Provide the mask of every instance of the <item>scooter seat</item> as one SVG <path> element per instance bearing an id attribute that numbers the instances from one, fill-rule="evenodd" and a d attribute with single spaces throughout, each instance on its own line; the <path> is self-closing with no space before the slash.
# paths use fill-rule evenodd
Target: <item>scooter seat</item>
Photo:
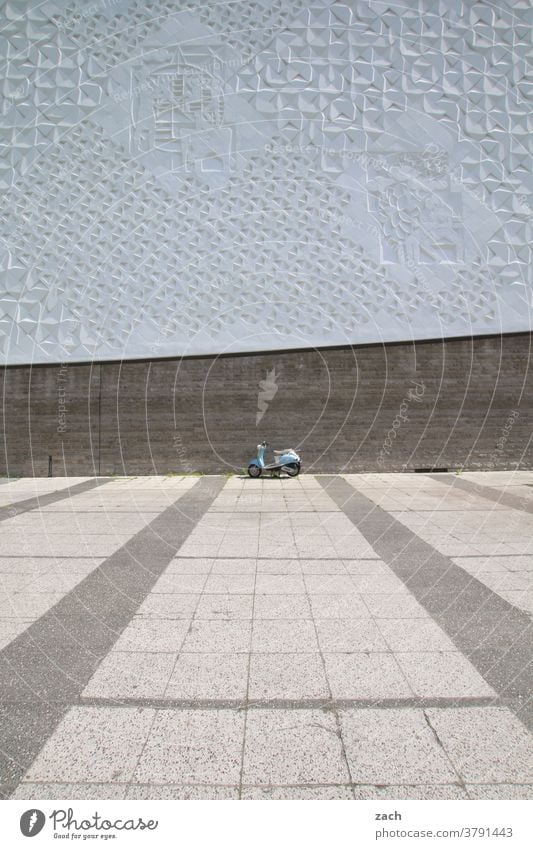
<path id="1" fill-rule="evenodd" d="M 273 450 L 274 455 L 276 456 L 280 456 L 284 454 L 291 453 L 292 453 L 293 449 L 284 449 L 282 450 Z"/>

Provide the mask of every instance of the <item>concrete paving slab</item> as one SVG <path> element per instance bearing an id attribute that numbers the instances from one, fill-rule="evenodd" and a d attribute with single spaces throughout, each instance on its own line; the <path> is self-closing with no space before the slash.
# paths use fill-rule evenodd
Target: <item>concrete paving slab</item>
<path id="1" fill-rule="evenodd" d="M 337 559 L 329 559 L 325 560 L 317 559 L 303 559 L 298 562 L 304 575 L 347 575 L 348 571 L 344 560 Z"/>
<path id="2" fill-rule="evenodd" d="M 256 562 L 258 575 L 261 574 L 289 575 L 293 574 L 300 575 L 302 571 L 302 561 L 294 559 L 290 559 L 281 557 L 283 558 L 272 559 L 258 558 Z"/>
<path id="3" fill-rule="evenodd" d="M 344 594 L 318 594 L 314 593 L 309 595 L 309 600 L 313 616 L 317 619 L 368 619 L 371 615 L 367 607 L 362 600 L 361 596 L 354 592 Z"/>
<path id="4" fill-rule="evenodd" d="M 248 711 L 247 720 L 242 781 L 244 785 L 335 784 L 348 784 L 350 779 L 335 717 L 331 712 L 315 710 L 267 710 L 255 709 Z"/>
<path id="5" fill-rule="evenodd" d="M 210 594 L 204 593 L 201 597 L 195 612 L 194 618 L 211 620 L 218 619 L 252 619 L 254 596 L 251 594 L 247 595 L 227 594 Z"/>
<path id="6" fill-rule="evenodd" d="M 205 583 L 204 592 L 210 594 L 236 594 L 241 595 L 253 593 L 255 582 L 255 574 L 217 574 L 215 575 L 211 574 Z"/>
<path id="7" fill-rule="evenodd" d="M 285 619 L 289 620 L 302 619 L 311 619 L 311 609 L 307 595 L 301 594 L 271 594 L 265 595 L 256 593 L 254 600 L 254 608 L 253 613 L 254 619 Z"/>
<path id="8" fill-rule="evenodd" d="M 459 784 L 425 784 L 417 785 L 387 785 L 383 786 L 361 785 L 353 785 L 353 791 L 355 799 L 364 800 L 401 800 L 405 799 L 420 800 L 444 800 L 448 799 L 461 800 L 467 800 L 469 796 L 465 789 Z"/>
<path id="9" fill-rule="evenodd" d="M 83 691 L 81 695 L 86 698 L 97 698 L 116 699 L 132 697 L 149 699 L 163 696 L 177 657 L 173 653 L 135 652 L 115 651 L 110 652 L 99 666 Z"/>
<path id="10" fill-rule="evenodd" d="M 209 620 L 194 620 L 191 624 L 183 645 L 182 650 L 186 652 L 242 652 L 249 653 L 251 644 L 252 628 L 251 621 L 238 620 L 234 621 L 224 620 L 219 621 Z"/>
<path id="11" fill-rule="evenodd" d="M 330 694 L 322 660 L 318 653 L 286 653 L 253 653 L 250 660 L 250 676 L 248 697 L 251 701 L 258 700 L 280 699 L 299 700 L 329 698 Z"/>
<path id="12" fill-rule="evenodd" d="M 427 709 L 426 714 L 443 747 L 461 778 L 468 783 L 481 784 L 510 783 L 533 784 L 533 740 L 519 720 L 507 708 L 487 707 L 483 708 L 467 708 Z"/>
<path id="13" fill-rule="evenodd" d="M 130 799 L 149 800 L 154 799 L 159 800 L 237 800 L 239 796 L 239 790 L 237 786 L 196 785 L 160 785 L 140 784 L 136 785 L 129 785 L 126 792 L 126 798 Z"/>
<path id="14" fill-rule="evenodd" d="M 154 717 L 154 711 L 147 708 L 114 708 L 74 707 L 66 715 L 24 776 L 24 781 L 53 783 L 57 782 L 82 783 L 90 782 L 117 783 L 122 784 L 131 777 L 149 733 Z"/>
<path id="15" fill-rule="evenodd" d="M 181 653 L 177 659 L 164 693 L 165 698 L 174 699 L 223 700 L 245 699 L 247 690 L 249 661 L 247 653 L 214 652 L 212 653 Z"/>
<path id="16" fill-rule="evenodd" d="M 353 800 L 354 796 L 353 789 L 348 785 L 319 785 L 312 787 L 300 785 L 289 787 L 252 787 L 244 786 L 242 789 L 241 799 L 254 800 Z"/>
<path id="17" fill-rule="evenodd" d="M 368 619 L 317 619 L 315 621 L 320 649 L 324 652 L 386 652 L 388 648 L 375 622 Z"/>
<path id="18" fill-rule="evenodd" d="M 206 575 L 211 572 L 215 561 L 214 558 L 199 558 L 190 557 L 186 558 L 176 558 L 171 561 L 165 571 L 165 575 L 178 574 L 190 574 L 195 575 L 202 574 Z"/>
<path id="19" fill-rule="evenodd" d="M 238 785 L 240 781 L 241 764 L 245 717 L 243 712 L 232 710 L 161 710 L 157 711 L 149 736 L 134 773 L 133 784 L 181 784 Z"/>
<path id="20" fill-rule="evenodd" d="M 394 657 L 390 654 L 377 652 L 368 654 L 364 652 L 340 653 L 334 653 L 324 652 L 324 659 L 326 672 L 332 695 L 334 699 L 378 699 L 410 697 L 413 692 Z"/>
<path id="21" fill-rule="evenodd" d="M 353 782 L 360 784 L 430 784 L 456 784 L 459 778 L 433 732 L 427 723 L 423 711 L 418 709 L 364 709 L 340 711 L 341 730 Z"/>
<path id="22" fill-rule="evenodd" d="M 309 594 L 352 594 L 357 592 L 357 587 L 354 582 L 354 580 L 351 576 L 335 575 L 304 575 L 305 586 Z"/>
<path id="23" fill-rule="evenodd" d="M 256 577 L 255 590 L 258 594 L 273 594 L 277 595 L 282 594 L 305 594 L 306 588 L 303 578 L 299 575 L 269 574 L 260 574 L 258 573 Z"/>
<path id="24" fill-rule="evenodd" d="M 183 574 L 169 573 L 165 572 L 154 585 L 151 592 L 153 593 L 176 594 L 196 594 L 201 593 L 204 589 L 208 576 L 203 574 Z"/>
<path id="25" fill-rule="evenodd" d="M 256 569 L 256 560 L 251 558 L 250 559 L 234 557 L 236 558 L 224 559 L 222 558 L 214 560 L 211 572 L 212 577 L 219 575 L 230 575 L 234 576 L 241 575 L 255 575 Z"/>
<path id="26" fill-rule="evenodd" d="M 401 669 L 415 694 L 424 697 L 450 697 L 448 698 L 483 696 L 497 696 L 496 692 L 487 683 L 467 659 L 459 652 L 419 651 L 421 652 L 399 652 L 394 655 Z"/>
<path id="27" fill-rule="evenodd" d="M 191 619 L 160 619 L 153 617 L 143 617 L 135 616 L 118 637 L 112 649 L 118 652 L 169 652 L 177 654 L 188 632 Z"/>
<path id="28" fill-rule="evenodd" d="M 478 800 L 495 799 L 511 800 L 516 799 L 529 800 L 533 799 L 533 783 L 531 784 L 466 784 L 466 788 L 469 798 Z"/>
<path id="29" fill-rule="evenodd" d="M 200 593 L 151 593 L 146 598 L 139 608 L 137 612 L 139 616 L 160 618 L 190 619 L 194 614 L 200 598 Z"/>
<path id="30" fill-rule="evenodd" d="M 455 644 L 436 623 L 429 619 L 389 619 L 381 618 L 376 620 L 377 625 L 387 644 L 393 652 L 417 652 L 426 651 L 430 652 L 457 651 Z"/>
<path id="31" fill-rule="evenodd" d="M 379 594 L 377 593 L 372 594 L 364 593 L 360 596 L 374 618 L 379 619 L 403 619 L 408 620 L 424 618 L 429 619 L 429 614 L 417 600 L 408 594 L 388 593 Z"/>
<path id="32" fill-rule="evenodd" d="M 253 652 L 268 653 L 319 652 L 315 628 L 312 622 L 305 620 L 264 620 L 256 619 L 253 624 L 252 647 Z"/>
<path id="33" fill-rule="evenodd" d="M 21 782 L 11 797 L 12 799 L 29 800 L 103 800 L 118 800 L 126 798 L 127 784 L 93 783 L 47 783 Z"/>

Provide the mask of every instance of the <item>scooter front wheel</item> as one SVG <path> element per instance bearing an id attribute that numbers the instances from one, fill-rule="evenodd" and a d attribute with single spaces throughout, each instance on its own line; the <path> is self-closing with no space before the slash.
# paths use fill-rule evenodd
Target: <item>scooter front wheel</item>
<path id="1" fill-rule="evenodd" d="M 298 475 L 300 471 L 300 465 L 297 463 L 290 463 L 292 464 L 287 464 L 283 467 L 289 476 L 294 477 Z"/>
<path id="2" fill-rule="evenodd" d="M 253 478 L 257 478 L 260 477 L 262 471 L 260 467 L 255 464 L 250 464 L 248 467 L 248 472 L 249 476 Z"/>

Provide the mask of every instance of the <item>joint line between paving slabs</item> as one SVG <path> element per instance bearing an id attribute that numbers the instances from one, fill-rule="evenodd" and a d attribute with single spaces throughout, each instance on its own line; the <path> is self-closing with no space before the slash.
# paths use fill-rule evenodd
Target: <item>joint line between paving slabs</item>
<path id="1" fill-rule="evenodd" d="M 352 709 L 378 709 L 415 708 L 419 709 L 436 708 L 481 707 L 499 707 L 508 704 L 496 697 L 461 697 L 453 698 L 437 697 L 431 698 L 417 696 L 385 699 L 298 699 L 188 699 L 128 697 L 121 698 L 99 697 L 80 697 L 76 704 L 83 707 L 122 708 L 142 707 L 158 710 L 172 709 L 181 710 L 222 710 L 226 709 L 245 710 L 281 710 L 327 710 L 332 711 Z"/>

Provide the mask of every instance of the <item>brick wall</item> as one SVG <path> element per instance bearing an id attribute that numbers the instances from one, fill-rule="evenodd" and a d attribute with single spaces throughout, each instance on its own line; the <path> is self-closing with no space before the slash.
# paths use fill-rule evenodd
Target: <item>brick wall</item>
<path id="1" fill-rule="evenodd" d="M 47 475 L 50 455 L 53 475 L 163 474 L 184 471 L 218 472 L 243 468 L 263 437 L 276 447 L 299 447 L 306 471 L 380 471 L 436 467 L 481 469 L 532 468 L 533 375 L 530 366 L 531 333 L 483 338 L 257 354 L 251 355 L 58 366 L 12 367 L 3 370 L 3 445 L 0 474 Z"/>

